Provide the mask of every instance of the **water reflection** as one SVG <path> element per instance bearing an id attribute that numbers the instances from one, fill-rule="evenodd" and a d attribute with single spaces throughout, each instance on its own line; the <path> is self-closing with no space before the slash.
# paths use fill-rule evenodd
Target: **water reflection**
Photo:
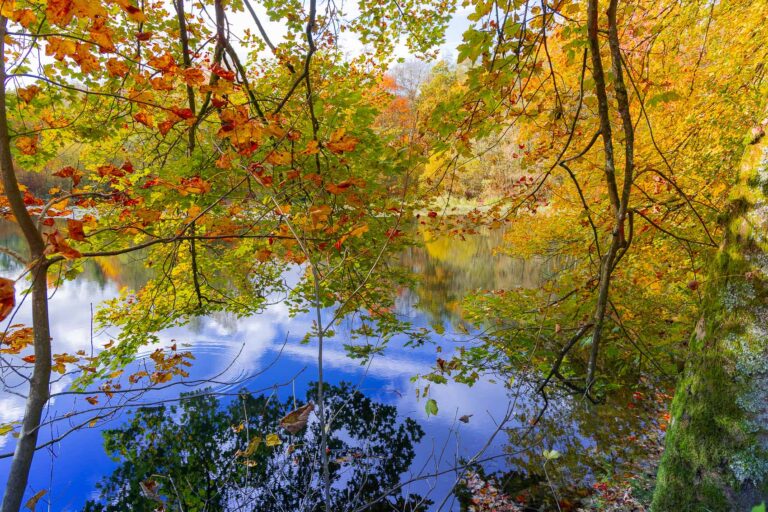
<path id="1" fill-rule="evenodd" d="M 575 502 L 596 475 L 617 471 L 644 449 L 645 432 L 654 426 L 655 402 L 617 393 L 610 404 L 598 408 L 570 397 L 553 396 L 547 413 L 534 429 L 529 425 L 542 405 L 535 395 L 535 378 L 525 374 L 482 377 L 472 388 L 454 383 L 431 387 L 430 395 L 440 405 L 439 415 L 428 417 L 411 376 L 428 373 L 438 357 L 447 358 L 456 341 L 450 331 L 462 323 L 461 298 L 479 289 L 534 288 L 559 267 L 554 263 L 536 259 L 524 261 L 493 253 L 504 234 L 498 231 L 460 239 L 426 239 L 427 243 L 407 249 L 395 263 L 416 276 L 413 287 L 398 293 L 397 312 L 410 319 L 415 327 L 431 327 L 442 354 L 434 346 L 407 347 L 407 337 L 394 337 L 385 353 L 364 366 L 347 358 L 343 347 L 353 326 L 339 326 L 325 350 L 326 379 L 333 387 L 333 405 L 334 510 L 351 510 L 402 480 L 412 482 L 366 510 L 438 510 L 458 510 L 472 501 L 466 486 L 454 494 L 454 483 L 463 479 L 466 461 L 484 461 L 466 466 L 485 478 L 494 478 L 511 501 L 529 504 L 528 510 L 554 510 L 553 494 L 542 474 L 542 449 L 557 449 L 563 454 L 549 475 L 560 496 Z M 269 450 L 262 445 L 254 455 L 252 468 L 234 455 L 251 438 L 276 432 L 277 419 L 294 406 L 293 395 L 313 398 L 317 347 L 300 343 L 313 321 L 310 315 L 290 316 L 286 304 L 277 303 L 255 317 L 239 318 L 219 313 L 160 333 L 162 343 L 187 343 L 197 359 L 190 372 L 191 380 L 222 374 L 211 394 L 198 394 L 178 405 L 117 414 L 108 423 L 77 430 L 46 452 L 40 452 L 33 465 L 29 494 L 46 487 L 49 491 L 42 501 L 53 510 L 81 510 L 88 499 L 87 510 L 154 510 L 159 503 L 141 493 L 139 482 L 157 482 L 159 496 L 170 510 L 236 510 L 239 497 L 248 497 L 246 510 L 318 510 L 316 424 L 292 439 L 282 433 L 282 444 Z M 128 256 L 85 263 L 82 275 L 53 292 L 51 307 L 54 352 L 98 351 L 115 333 L 91 331 L 91 306 L 115 296 L 121 287 L 138 288 L 149 276 L 141 263 Z M 51 403 L 46 418 L 58 421 L 41 429 L 41 441 L 53 438 L 70 428 L 68 414 L 90 408 L 81 398 L 60 396 Z M 0 423 L 17 419 L 23 409 L 23 399 L 7 390 L 15 377 L 3 369 L 4 388 L 0 394 Z M 268 388 L 279 383 L 291 383 L 269 395 L 223 398 L 245 386 L 250 390 Z M 18 239 L 7 225 L 0 225 L 0 243 L 20 250 Z M 153 394 L 152 400 L 179 400 L 179 387 Z M 0 437 L 0 452 L 13 449 L 12 437 Z M 29 323 L 29 312 L 25 306 L 14 321 Z M 0 481 L 7 476 L 8 458 L 0 460 Z M 0 260 L 5 276 L 15 272 L 9 261 Z M 54 392 L 66 389 L 69 381 L 63 377 L 53 387 Z M 255 376 L 234 386 L 225 382 Z M 248 423 L 248 432 L 231 430 Z M 341 382 L 354 382 L 360 392 Z M 104 441 L 110 458 L 100 449 Z M 457 420 L 469 415 L 468 424 Z"/>
<path id="2" fill-rule="evenodd" d="M 110 456 L 120 461 L 118 468 L 98 484 L 99 498 L 88 502 L 84 510 L 90 512 L 154 511 L 161 508 L 167 511 L 196 510 L 225 511 L 316 511 L 325 510 L 322 497 L 321 466 L 318 456 L 320 431 L 318 423 L 313 421 L 293 435 L 278 427 L 279 419 L 302 403 L 289 398 L 281 402 L 275 395 L 254 396 L 245 392 L 226 405 L 211 394 L 202 392 L 188 396 L 179 406 L 140 408 L 126 426 L 104 431 L 105 447 Z M 333 418 L 329 431 L 331 511 L 346 511 L 361 508 L 371 511 L 426 511 L 431 502 L 416 494 L 405 495 L 397 489 L 401 474 L 408 470 L 415 456 L 415 445 L 425 436 L 422 428 L 411 418 L 399 419 L 395 407 L 370 400 L 347 383 L 325 388 L 326 404 Z M 317 388 L 313 384 L 307 392 L 307 402 L 316 400 Z"/>

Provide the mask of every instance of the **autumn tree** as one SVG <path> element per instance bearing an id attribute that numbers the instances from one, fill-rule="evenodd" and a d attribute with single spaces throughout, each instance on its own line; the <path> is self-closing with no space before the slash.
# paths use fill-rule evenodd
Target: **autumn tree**
<path id="1" fill-rule="evenodd" d="M 2 511 L 19 510 L 38 439 L 41 415 L 48 401 L 51 373 L 81 368 L 77 389 L 99 404 L 125 392 L 117 376 L 141 345 L 157 340 L 155 333 L 197 315 L 223 309 L 243 316 L 261 310 L 269 293 L 284 291 L 279 274 L 290 264 L 307 270 L 300 285 L 290 295 L 295 312 L 315 307 L 318 321 L 309 336 L 318 342 L 320 420 L 325 423 L 321 348 L 334 322 L 351 311 L 370 309 L 363 321 L 375 325 L 386 318 L 385 277 L 372 279 L 383 254 L 399 243 L 411 172 L 418 158 L 371 128 L 390 95 L 366 63 L 384 61 L 388 49 L 402 38 L 416 51 L 428 52 L 439 38 L 452 6 L 439 2 L 406 2 L 399 6 L 363 5 L 361 17 L 351 19 L 319 2 L 266 2 L 258 8 L 247 0 L 134 4 L 128 1 L 52 0 L 45 2 L 3 0 L 1 12 L 0 163 L 3 176 L 3 216 L 18 225 L 28 246 L 24 254 L 4 250 L 27 269 L 15 286 L 30 278 L 34 325 L 9 327 L 3 340 L 32 370 L 25 414 L 19 429 Z M 97 321 L 122 328 L 117 342 L 93 358 L 80 354 L 55 354 L 48 324 L 48 282 L 77 275 L 81 260 L 142 250 L 155 275 L 144 288 L 125 293 L 98 313 Z M 149 388 L 185 374 L 183 354 L 159 351 L 154 371 L 130 375 L 130 384 Z M 346 61 L 334 44 L 339 27 L 354 33 L 372 52 Z M 17 168 L 59 178 L 62 184 L 40 194 L 18 182 Z M 14 304 L 14 282 L 2 281 L 3 317 L 10 315 Z M 259 17 L 261 10 L 283 25 L 283 34 L 267 34 Z M 237 34 L 231 25 L 234 18 L 248 19 L 251 29 Z M 338 304 L 333 317 L 323 322 L 322 307 Z M 408 25 L 397 29 L 402 7 L 408 11 Z M 320 450 L 328 478 L 328 459 L 323 445 Z"/>

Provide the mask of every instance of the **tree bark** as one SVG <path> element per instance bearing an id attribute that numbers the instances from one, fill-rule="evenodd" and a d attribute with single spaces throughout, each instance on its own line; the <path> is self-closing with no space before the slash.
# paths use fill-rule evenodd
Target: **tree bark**
<path id="1" fill-rule="evenodd" d="M 49 390 L 51 366 L 51 346 L 48 310 L 47 279 L 48 264 L 44 254 L 45 245 L 42 236 L 26 208 L 15 173 L 10 146 L 11 142 L 7 117 L 6 98 L 5 37 L 7 29 L 7 19 L 0 16 L 0 168 L 5 193 L 16 221 L 20 227 L 29 249 L 32 263 L 32 321 L 35 362 L 20 432 L 13 457 L 2 503 L 1 512 L 17 512 L 21 507 L 37 442 L 41 416 L 49 397 Z"/>

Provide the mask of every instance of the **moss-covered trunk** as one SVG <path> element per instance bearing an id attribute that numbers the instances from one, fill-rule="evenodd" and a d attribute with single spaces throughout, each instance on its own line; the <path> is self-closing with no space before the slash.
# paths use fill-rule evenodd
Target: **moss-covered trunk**
<path id="1" fill-rule="evenodd" d="M 764 482 L 768 467 L 766 435 L 768 431 L 768 359 L 766 348 L 768 337 L 768 141 L 764 138 L 747 146 L 738 183 L 733 192 L 729 210 L 725 219 L 725 236 L 708 275 L 702 314 L 694 333 L 684 375 L 678 384 L 671 411 L 672 421 L 667 434 L 666 445 L 658 473 L 652 508 L 654 512 L 749 510 L 766 498 Z"/>

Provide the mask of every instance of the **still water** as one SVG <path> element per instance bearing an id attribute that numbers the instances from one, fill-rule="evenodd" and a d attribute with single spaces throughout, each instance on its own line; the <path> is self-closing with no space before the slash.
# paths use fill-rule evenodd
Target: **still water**
<path id="1" fill-rule="evenodd" d="M 540 405 L 524 376 L 486 376 L 471 387 L 455 383 L 431 386 L 429 396 L 438 403 L 439 413 L 428 416 L 414 376 L 429 373 L 438 358 L 474 340 L 461 325 L 461 298 L 473 291 L 537 286 L 555 267 L 541 260 L 525 261 L 494 253 L 502 235 L 497 231 L 463 241 L 442 239 L 403 252 L 397 262 L 418 277 L 413 288 L 397 290 L 397 312 L 416 326 L 432 330 L 435 343 L 413 348 L 396 336 L 383 353 L 364 365 L 345 356 L 343 325 L 325 346 L 324 363 L 332 423 L 330 431 L 334 510 L 461 510 L 468 502 L 467 465 L 487 477 L 494 474 L 507 493 L 535 510 L 552 508 L 554 494 L 566 509 L 570 502 L 562 497 L 582 493 L 601 473 L 615 471 L 618 463 L 631 457 L 632 445 L 621 440 L 637 438 L 648 425 L 639 414 L 618 415 L 610 408 L 597 409 L 578 399 L 554 399 L 543 421 L 532 430 L 528 424 Z M 267 446 L 267 435 L 281 431 L 276 424 L 285 413 L 315 396 L 317 346 L 300 342 L 311 327 L 311 315 L 289 316 L 286 305 L 279 303 L 248 319 L 216 314 L 161 333 L 162 343 L 182 345 L 196 357 L 184 383 L 156 390 L 92 425 L 76 428 L 91 416 L 70 414 L 94 409 L 81 394 L 55 396 L 46 413 L 39 443 L 59 439 L 36 454 L 27 495 L 46 490 L 37 510 L 154 510 L 162 501 L 169 510 L 314 510 L 320 499 L 316 418 L 310 415 L 307 433 L 292 437 L 282 431 L 279 445 Z M 91 311 L 126 287 L 137 287 L 145 278 L 140 263 L 128 257 L 96 260 L 76 280 L 51 291 L 53 353 L 99 350 L 116 333 L 93 331 Z M 0 424 L 18 420 L 23 412 L 23 385 L 3 361 L 0 397 Z M 564 454 L 561 460 L 544 470 L 544 449 L 556 449 Z M 52 383 L 52 393 L 66 391 L 73 378 L 65 374 Z M 12 453 L 13 437 L 0 435 L 0 454 Z M 30 311 L 25 303 L 12 323 L 30 323 Z M 0 243 L 14 248 L 20 242 L 7 230 Z M 0 459 L 0 483 L 6 480 L 10 458 Z M 174 497 L 155 495 L 154 484 L 173 490 Z M 15 277 L 16 270 L 5 260 L 2 275 Z M 202 390 L 203 394 L 180 401 L 180 394 Z M 155 347 L 147 347 L 141 355 L 145 360 Z M 259 437 L 262 441 L 249 449 L 249 440 Z"/>

